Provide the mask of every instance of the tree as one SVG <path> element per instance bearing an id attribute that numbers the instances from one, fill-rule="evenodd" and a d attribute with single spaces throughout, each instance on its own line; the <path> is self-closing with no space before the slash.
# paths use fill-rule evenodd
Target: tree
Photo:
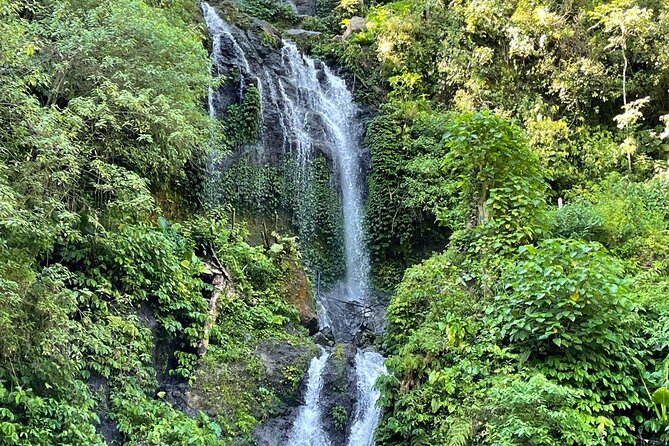
<path id="1" fill-rule="evenodd" d="M 612 2 L 601 5 L 594 10 L 593 14 L 609 35 L 609 43 L 605 49 L 619 49 L 623 58 L 622 75 L 622 83 L 623 113 L 615 118 L 619 128 L 626 130 L 627 137 L 621 146 L 622 152 L 626 155 L 630 171 L 632 167 L 632 156 L 636 150 L 636 141 L 630 135 L 630 129 L 642 115 L 640 109 L 649 101 L 648 97 L 639 99 L 628 105 L 627 90 L 627 74 L 629 66 L 628 49 L 631 40 L 636 38 L 641 39 L 650 33 L 653 26 L 653 11 L 647 8 L 642 8 L 635 4 L 635 0 L 617 0 Z"/>
<path id="2" fill-rule="evenodd" d="M 477 112 L 451 115 L 443 130 L 440 146 L 427 155 L 415 159 L 409 166 L 415 175 L 408 179 L 411 191 L 416 201 L 428 206 L 442 223 L 456 229 L 462 228 L 487 227 L 499 232 L 499 244 L 510 245 L 531 240 L 538 228 L 538 217 L 544 204 L 544 195 L 546 188 L 537 156 L 530 151 L 521 129 L 502 117 L 489 112 Z M 440 193 L 446 190 L 453 192 L 448 197 Z"/>

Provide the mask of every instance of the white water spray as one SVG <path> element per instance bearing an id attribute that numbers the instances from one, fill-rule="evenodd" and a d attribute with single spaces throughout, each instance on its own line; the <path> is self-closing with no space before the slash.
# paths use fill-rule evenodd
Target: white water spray
<path id="1" fill-rule="evenodd" d="M 323 386 L 322 375 L 331 353 L 321 349 L 318 356 L 312 359 L 309 368 L 307 386 L 304 405 L 300 407 L 291 432 L 287 446 L 331 446 L 323 429 L 321 419 L 320 394 Z"/>
<path id="2" fill-rule="evenodd" d="M 381 413 L 381 409 L 375 406 L 380 396 L 380 392 L 374 387 L 377 380 L 381 375 L 386 373 L 386 369 L 384 363 L 384 358 L 378 353 L 369 351 L 367 352 L 358 351 L 355 360 L 355 368 L 357 380 L 358 403 L 354 420 L 349 438 L 348 446 L 374 446 L 374 431 L 379 421 Z"/>
<path id="3" fill-rule="evenodd" d="M 290 117 L 288 129 L 296 144 L 296 148 L 302 162 L 306 163 L 315 146 L 320 144 L 326 146 L 331 152 L 342 194 L 346 269 L 345 290 L 340 296 L 353 301 L 362 301 L 366 300 L 369 266 L 368 256 L 364 246 L 362 219 L 363 211 L 361 153 L 359 144 L 362 129 L 356 118 L 358 111 L 353 101 L 352 95 L 341 78 L 334 75 L 326 65 L 322 66 L 322 79 L 319 79 L 316 61 L 301 54 L 292 42 L 284 42 L 282 54 L 291 76 L 291 81 L 297 92 L 298 103 L 286 97 L 284 89 L 284 101 L 287 105 L 285 112 Z M 319 123 L 318 128 L 322 133 L 316 134 L 308 131 L 315 123 Z"/>

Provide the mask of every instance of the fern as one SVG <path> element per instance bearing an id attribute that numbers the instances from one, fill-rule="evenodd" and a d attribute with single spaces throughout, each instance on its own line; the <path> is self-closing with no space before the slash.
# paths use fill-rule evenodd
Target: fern
<path id="1" fill-rule="evenodd" d="M 459 417 L 457 418 L 453 418 L 448 430 L 447 439 L 447 446 L 465 446 L 472 437 L 472 420 L 467 418 Z"/>

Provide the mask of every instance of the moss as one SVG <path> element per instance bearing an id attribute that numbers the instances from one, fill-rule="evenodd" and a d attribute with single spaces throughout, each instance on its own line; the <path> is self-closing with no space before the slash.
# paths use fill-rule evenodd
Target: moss
<path id="1" fill-rule="evenodd" d="M 340 343 L 336 345 L 332 357 L 331 368 L 332 366 L 332 376 L 336 377 L 332 387 L 332 390 L 337 393 L 346 394 L 347 392 L 346 369 L 348 354 L 348 345 Z"/>
<path id="2" fill-rule="evenodd" d="M 344 363 L 342 362 L 346 360 L 346 344 L 340 344 L 342 343 L 335 345 L 335 349 L 332 355 L 334 359 L 337 363 Z"/>
<path id="3" fill-rule="evenodd" d="M 258 409 L 266 401 L 261 401 L 261 404 L 251 406 L 250 402 L 257 401 L 261 396 L 258 391 L 260 380 L 258 372 L 260 367 L 259 360 L 250 355 L 243 360 L 232 362 L 221 358 L 217 351 L 216 347 L 212 347 L 211 352 L 205 356 L 196 374 L 196 379 L 191 391 L 191 405 L 196 408 L 214 414 L 225 421 L 224 426 L 234 426 L 240 416 L 262 416 Z M 233 431 L 238 429 L 228 428 Z M 236 432 L 228 432 L 234 435 Z"/>
<path id="4" fill-rule="evenodd" d="M 284 230 L 297 233 L 307 269 L 313 281 L 324 287 L 331 285 L 344 274 L 343 227 L 340 199 L 325 157 L 320 153 L 309 164 L 307 168 L 300 167 L 297 161 L 288 155 L 274 163 L 256 161 L 245 158 L 239 159 L 220 175 L 218 195 L 242 217 L 252 222 L 252 233 L 256 239 L 266 228 Z"/>
<path id="5" fill-rule="evenodd" d="M 280 373 L 280 379 L 281 387 L 275 388 L 274 391 L 281 400 L 290 402 L 290 400 L 299 397 L 299 386 L 306 374 L 311 358 L 317 354 L 318 350 L 315 344 L 308 338 L 296 338 L 291 341 L 294 351 L 299 351 L 303 352 L 300 356 L 289 364 L 281 368 Z"/>
<path id="6" fill-rule="evenodd" d="M 269 376 L 261 358 L 255 352 L 259 346 L 256 342 L 248 343 L 240 342 L 233 352 L 214 345 L 203 359 L 196 373 L 194 383 L 189 392 L 189 406 L 212 415 L 223 428 L 225 436 L 230 439 L 249 439 L 253 429 L 258 423 L 278 413 L 281 406 L 287 403 L 292 404 L 297 400 L 299 385 L 307 370 L 310 359 L 318 350 L 309 337 L 283 332 L 283 340 L 278 339 L 263 341 L 271 345 L 275 343 L 289 346 L 294 354 L 284 359 L 288 362 L 281 366 L 276 377 Z"/>

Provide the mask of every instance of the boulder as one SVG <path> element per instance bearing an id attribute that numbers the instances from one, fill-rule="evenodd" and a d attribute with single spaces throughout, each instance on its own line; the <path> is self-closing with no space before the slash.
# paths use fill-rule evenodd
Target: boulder
<path id="1" fill-rule="evenodd" d="M 353 34 L 360 31 L 365 31 L 367 28 L 365 19 L 363 17 L 355 16 L 350 19 L 348 23 L 345 31 L 342 37 L 345 40 L 349 38 Z"/>
<path id="2" fill-rule="evenodd" d="M 187 413 L 196 413 L 199 409 L 212 416 L 226 416 L 234 413 L 245 403 L 243 395 L 258 394 L 261 388 L 271 390 L 276 397 L 276 401 L 272 408 L 259 406 L 252 408 L 252 415 L 259 419 L 266 418 L 269 413 L 285 413 L 300 405 L 302 390 L 300 386 L 307 371 L 310 361 L 316 350 L 315 346 L 309 342 L 299 343 L 294 341 L 270 339 L 259 344 L 254 353 L 257 360 L 249 359 L 242 359 L 232 362 L 221 363 L 209 354 L 202 359 L 197 369 L 193 385 L 188 387 L 186 383 L 170 387 L 163 385 L 161 390 L 165 391 L 165 398 Z"/>
<path id="3" fill-rule="evenodd" d="M 327 327 L 315 334 L 312 338 L 317 345 L 328 347 L 335 347 L 335 339 L 331 327 Z"/>
<path id="4" fill-rule="evenodd" d="M 321 402 L 323 427 L 333 445 L 345 445 L 352 424 L 357 393 L 356 388 L 355 359 L 356 349 L 352 344 L 337 344 L 329 359 L 323 374 L 323 386 L 320 397 Z"/>
<path id="5" fill-rule="evenodd" d="M 287 405 L 292 407 L 300 405 L 301 392 L 300 385 L 307 371 L 311 358 L 315 355 L 316 350 L 313 344 L 296 344 L 283 340 L 266 340 L 258 346 L 255 354 L 259 357 L 264 370 L 262 382 L 265 387 L 274 389 L 278 397 Z"/>
<path id="6" fill-rule="evenodd" d="M 315 305 L 315 301 L 307 275 L 303 267 L 299 261 L 293 259 L 283 262 L 286 269 L 285 277 L 286 278 L 282 284 L 281 291 L 284 299 L 298 310 L 300 315 L 300 323 L 308 329 L 310 334 L 314 334 L 318 331 L 319 325 Z"/>

